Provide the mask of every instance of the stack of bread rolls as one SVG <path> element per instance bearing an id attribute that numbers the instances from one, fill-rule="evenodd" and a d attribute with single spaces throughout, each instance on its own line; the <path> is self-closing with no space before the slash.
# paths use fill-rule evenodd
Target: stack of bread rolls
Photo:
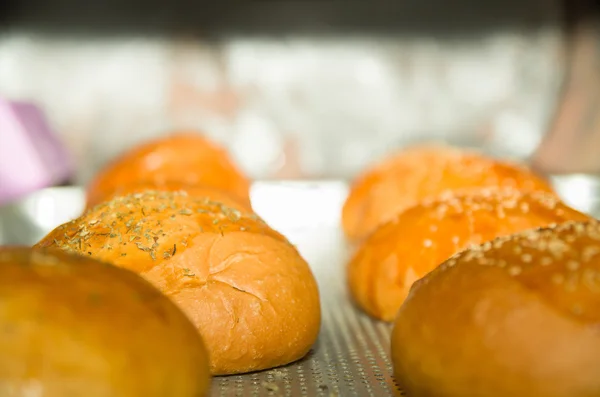
<path id="1" fill-rule="evenodd" d="M 364 311 L 377 319 L 393 321 L 413 282 L 421 278 L 455 253 L 469 246 L 479 244 L 499 236 L 509 235 L 523 230 L 560 223 L 571 220 L 586 221 L 589 217 L 563 204 L 555 196 L 542 192 L 523 192 L 511 189 L 500 190 L 492 189 L 484 189 L 473 193 L 443 196 L 437 199 L 426 200 L 402 212 L 379 228 L 362 243 L 348 265 L 348 281 L 355 300 Z"/>
<path id="2" fill-rule="evenodd" d="M 424 145 L 405 149 L 376 164 L 356 179 L 343 208 L 342 219 L 344 232 L 355 245 L 355 251 L 347 267 L 347 275 L 350 292 L 358 306 L 375 318 L 387 321 L 393 320 L 412 284 L 453 254 L 471 245 L 532 228 L 546 226 L 571 220 L 587 220 L 589 217 L 563 204 L 546 181 L 523 166 L 490 158 L 476 152 L 446 146 Z"/>
<path id="3" fill-rule="evenodd" d="M 401 151 L 366 171 L 353 185 L 343 210 L 343 229 L 355 249 L 347 267 L 348 286 L 355 303 L 373 318 L 394 322 L 391 346 L 395 377 L 408 395 L 415 397 L 445 396 L 579 397 L 600 395 L 600 336 L 597 331 L 600 308 L 600 222 L 561 203 L 547 182 L 525 168 L 468 151 L 440 146 L 420 146 Z"/>
<path id="4" fill-rule="evenodd" d="M 309 266 L 296 249 L 285 237 L 270 227 L 252 211 L 249 198 L 249 181 L 237 168 L 224 150 L 198 134 L 178 134 L 139 146 L 124 154 L 97 175 L 88 190 L 88 209 L 82 216 L 55 229 L 37 244 L 34 248 L 55 249 L 100 260 L 135 272 L 150 282 L 174 302 L 196 326 L 206 345 L 213 375 L 235 374 L 280 366 L 302 358 L 316 341 L 320 326 L 320 305 L 317 285 Z"/>

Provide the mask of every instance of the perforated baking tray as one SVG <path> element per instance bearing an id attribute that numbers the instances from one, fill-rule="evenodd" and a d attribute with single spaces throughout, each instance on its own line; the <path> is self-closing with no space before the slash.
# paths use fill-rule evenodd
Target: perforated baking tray
<path id="1" fill-rule="evenodd" d="M 253 186 L 252 197 L 254 208 L 269 224 L 287 236 L 297 247 L 310 264 L 320 286 L 323 318 L 321 332 L 317 343 L 307 357 L 300 361 L 281 368 L 251 374 L 213 378 L 212 396 L 252 397 L 265 396 L 369 396 L 382 397 L 403 395 L 392 378 L 392 368 L 389 356 L 390 325 L 373 320 L 356 310 L 349 300 L 345 286 L 344 265 L 349 253 L 339 227 L 340 211 L 347 192 L 347 184 L 337 181 L 313 182 L 260 182 Z M 0 209 L 0 244 L 33 244 L 53 227 L 78 215 L 83 207 L 83 191 L 79 188 L 53 188 L 38 192 L 18 203 Z M 555 186 L 568 203 L 585 212 L 600 216 L 600 178 L 579 175 L 555 178 Z"/>

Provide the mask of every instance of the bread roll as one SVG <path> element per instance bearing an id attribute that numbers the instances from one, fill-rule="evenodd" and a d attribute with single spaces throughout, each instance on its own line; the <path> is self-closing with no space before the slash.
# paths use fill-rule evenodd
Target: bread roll
<path id="1" fill-rule="evenodd" d="M 422 277 L 456 252 L 473 244 L 479 244 L 497 237 L 529 229 L 572 220 L 588 221 L 589 217 L 563 204 L 553 195 L 539 192 L 527 193 L 511 189 L 484 189 L 475 194 L 449 195 L 438 200 L 424 202 L 401 213 L 378 229 L 361 244 L 348 266 L 348 283 L 352 296 L 361 308 L 373 317 L 387 321 L 393 320 L 414 281 Z"/>
<path id="2" fill-rule="evenodd" d="M 390 156 L 367 170 L 357 178 L 351 187 L 349 195 L 344 205 L 342 215 L 342 226 L 347 237 L 352 241 L 361 240 L 373 231 L 379 225 L 390 219 L 396 214 L 426 198 L 435 197 L 446 191 L 452 191 L 493 187 L 510 187 L 522 190 L 533 190 L 552 191 L 549 184 L 529 170 L 518 165 L 500 161 L 472 152 L 444 146 L 425 145 L 408 148 Z"/>
<path id="3" fill-rule="evenodd" d="M 87 189 L 87 199 L 89 208 L 114 196 L 114 192 L 123 186 L 140 182 L 150 182 L 158 186 L 162 185 L 167 182 L 175 181 L 190 185 L 199 185 L 216 188 L 229 192 L 240 200 L 248 200 L 250 183 L 233 162 L 226 151 L 216 144 L 196 133 L 184 132 L 175 134 L 139 145 L 124 153 L 98 173 Z"/>
<path id="4" fill-rule="evenodd" d="M 170 181 L 159 183 L 151 181 L 143 181 L 115 187 L 111 194 L 106 197 L 104 201 L 108 201 L 116 197 L 136 193 L 142 193 L 146 191 L 166 191 L 175 192 L 184 191 L 191 196 L 201 198 L 206 198 L 211 201 L 219 202 L 231 208 L 245 212 L 252 212 L 253 210 L 249 198 L 241 199 L 230 193 L 219 189 L 198 185 L 190 185 L 177 181 Z"/>
<path id="5" fill-rule="evenodd" d="M 392 355 L 395 375 L 410 396 L 479 397 L 585 397 L 598 396 L 600 392 L 600 268 L 600 224 L 596 221 L 571 222 L 552 228 L 530 231 L 510 237 L 504 237 L 460 253 L 416 283 L 398 313 L 392 335 Z"/>
<path id="6" fill-rule="evenodd" d="M 280 234 L 270 228 L 255 215 L 231 209 L 221 204 L 193 198 L 183 193 L 147 192 L 117 198 L 93 208 L 81 217 L 54 230 L 37 245 L 41 247 L 54 247 L 100 259 L 136 271 L 155 285 L 181 307 L 198 328 L 209 350 L 211 372 L 216 375 L 246 372 L 279 366 L 299 359 L 305 355 L 316 340 L 320 325 L 320 309 L 317 285 L 309 267 L 293 246 Z"/>
<path id="7" fill-rule="evenodd" d="M 207 395 L 210 383 L 207 353 L 201 339 L 192 323 L 171 301 L 139 276 L 131 272 L 87 258 L 56 252 L 35 251 L 28 248 L 0 248 L 0 395 L 4 397 L 31 396 L 58 397 L 75 396 L 98 397 L 195 397 Z"/>

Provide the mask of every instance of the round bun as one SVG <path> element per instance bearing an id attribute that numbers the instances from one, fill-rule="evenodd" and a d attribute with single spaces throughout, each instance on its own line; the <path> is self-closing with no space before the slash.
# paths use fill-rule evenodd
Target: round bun
<path id="1" fill-rule="evenodd" d="M 98 173 L 87 189 L 87 199 L 89 208 L 114 196 L 114 192 L 124 186 L 141 182 L 147 182 L 159 186 L 171 181 L 175 181 L 190 185 L 200 185 L 224 190 L 243 201 L 248 200 L 250 183 L 230 158 L 226 150 L 197 133 L 182 132 L 139 145 L 128 151 L 115 160 Z"/>
<path id="2" fill-rule="evenodd" d="M 90 259 L 59 252 L 34 251 L 28 248 L 0 248 L 0 365 L 0 396 L 28 396 L 32 395 L 105 397 L 114 396 L 195 397 L 207 395 L 210 382 L 207 354 L 202 341 L 192 323 L 171 301 L 140 277 L 132 272 Z"/>
<path id="3" fill-rule="evenodd" d="M 444 146 L 425 145 L 408 148 L 392 155 L 369 169 L 357 178 L 351 187 L 350 192 L 342 210 L 342 227 L 349 240 L 354 241 L 361 240 L 373 231 L 379 225 L 390 219 L 398 213 L 424 199 L 435 197 L 447 191 L 454 191 L 492 187 L 508 187 L 523 190 L 539 190 L 552 192 L 550 185 L 544 180 L 529 170 L 516 164 L 498 161 L 475 152 Z"/>
<path id="4" fill-rule="evenodd" d="M 471 245 L 485 242 L 500 236 L 508 235 L 525 230 L 573 220 L 583 221 L 591 218 L 563 204 L 554 195 L 538 192 L 526 193 L 511 189 L 484 189 L 475 194 L 449 195 L 437 200 L 424 202 L 408 209 L 380 227 L 361 244 L 347 267 L 349 289 L 355 302 L 370 315 L 381 320 L 392 321 L 405 298 L 413 282 L 421 278 L 455 253 Z"/>
<path id="5" fill-rule="evenodd" d="M 481 397 L 583 397 L 598 396 L 600 386 L 600 332 L 600 224 L 596 221 L 566 223 L 552 228 L 535 230 L 495 240 L 456 255 L 414 285 L 407 299 L 399 311 L 392 334 L 392 356 L 396 378 L 410 396 Z"/>
<path id="6" fill-rule="evenodd" d="M 200 198 L 206 198 L 211 201 L 219 202 L 231 208 L 245 212 L 253 212 L 249 197 L 242 199 L 226 191 L 220 189 L 208 187 L 201 185 L 191 185 L 178 181 L 169 181 L 158 183 L 151 181 L 142 181 L 116 187 L 110 195 L 106 197 L 104 201 L 108 201 L 116 197 L 137 193 L 142 193 L 146 191 L 163 191 L 178 192 L 185 191 L 188 195 Z"/>
<path id="7" fill-rule="evenodd" d="M 97 258 L 138 272 L 178 304 L 198 328 L 209 350 L 211 372 L 218 375 L 254 371 L 283 365 L 299 359 L 307 353 L 316 340 L 320 326 L 320 306 L 317 285 L 308 265 L 293 246 L 280 234 L 270 228 L 255 215 L 241 212 L 217 203 L 191 197 L 184 193 L 160 192 L 148 192 L 120 197 L 95 207 L 81 217 L 54 230 L 37 245 L 41 247 L 53 247 Z"/>

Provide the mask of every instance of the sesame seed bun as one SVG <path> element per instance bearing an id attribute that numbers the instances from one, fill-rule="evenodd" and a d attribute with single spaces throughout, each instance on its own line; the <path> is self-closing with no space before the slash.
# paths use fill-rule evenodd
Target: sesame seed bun
<path id="1" fill-rule="evenodd" d="M 210 384 L 207 352 L 194 326 L 177 306 L 137 274 L 95 260 L 58 251 L 48 252 L 19 247 L 0 248 L 0 396 L 44 396 L 129 397 L 148 396 L 198 397 L 207 395 Z"/>
<path id="2" fill-rule="evenodd" d="M 254 371 L 283 365 L 299 359 L 307 353 L 316 340 L 320 326 L 320 306 L 317 285 L 309 266 L 287 239 L 264 223 L 258 216 L 232 209 L 222 204 L 192 197 L 184 193 L 162 192 L 146 192 L 116 198 L 93 208 L 77 219 L 54 230 L 39 243 L 38 247 L 52 247 L 100 259 L 139 273 L 172 299 L 189 317 L 201 333 L 209 351 L 211 372 L 217 375 Z"/>
<path id="3" fill-rule="evenodd" d="M 486 157 L 478 153 L 447 146 L 424 145 L 407 148 L 391 155 L 368 169 L 356 178 L 352 185 L 342 212 L 342 227 L 348 239 L 355 242 L 363 239 L 380 225 L 402 211 L 426 198 L 433 198 L 447 191 L 469 190 L 490 187 L 505 187 L 528 191 L 537 190 L 552 192 L 551 186 L 543 179 L 522 166 Z"/>
<path id="4" fill-rule="evenodd" d="M 378 319 L 392 321 L 406 296 L 413 282 L 421 278 L 455 253 L 469 246 L 525 230 L 573 220 L 589 220 L 589 217 L 563 204 L 553 195 L 540 192 L 527 193 L 512 189 L 483 189 L 471 194 L 448 194 L 436 200 L 427 200 L 406 210 L 379 228 L 359 245 L 347 268 L 349 289 L 354 300 L 365 312 Z"/>
<path id="5" fill-rule="evenodd" d="M 416 283 L 398 313 L 392 335 L 392 354 L 395 376 L 410 396 L 481 397 L 509 396 L 520 397 L 580 397 L 597 396 L 600 389 L 600 336 L 597 329 L 600 322 L 600 223 L 594 220 L 586 222 L 569 222 L 558 226 L 530 231 L 495 240 L 457 254 Z"/>
<path id="6" fill-rule="evenodd" d="M 226 150 L 197 133 L 189 132 L 180 132 L 136 146 L 123 154 L 108 165 L 98 173 L 89 185 L 87 191 L 87 199 L 89 208 L 114 196 L 114 192 L 124 186 L 141 182 L 148 182 L 156 186 L 160 186 L 172 181 L 180 182 L 190 186 L 198 185 L 215 188 L 228 192 L 240 200 L 248 200 L 250 183 L 234 163 Z"/>

